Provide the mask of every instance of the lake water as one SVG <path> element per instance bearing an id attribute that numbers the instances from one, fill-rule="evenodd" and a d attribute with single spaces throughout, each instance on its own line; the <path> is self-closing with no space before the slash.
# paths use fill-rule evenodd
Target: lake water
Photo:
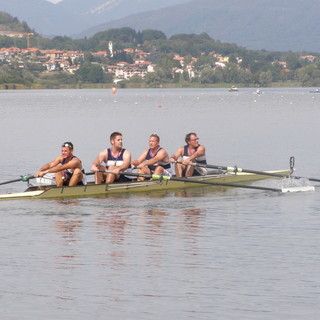
<path id="1" fill-rule="evenodd" d="M 320 310 L 320 191 L 282 194 L 253 190 L 236 189 L 218 190 L 213 187 L 201 187 L 186 191 L 65 200 L 9 200 L 0 202 L 1 215 L 0 224 L 1 249 L 0 276 L 1 318 L 8 320 L 60 319 L 73 320 L 112 319 L 222 319 L 226 320 L 269 319 L 318 319 Z M 237 165 L 243 168 L 261 170 L 289 168 L 289 156 L 296 156 L 296 175 L 320 178 L 320 125 L 320 94 L 310 94 L 308 88 L 292 89 L 263 89 L 261 95 L 256 95 L 252 88 L 230 93 L 225 89 L 200 89 L 118 90 L 115 96 L 108 90 L 0 91 L 0 143 L 1 151 L 0 164 L 1 182 L 18 178 L 22 174 L 36 172 L 42 165 L 58 156 L 62 141 L 73 141 L 76 153 L 88 170 L 99 151 L 107 146 L 110 132 L 122 131 L 125 145 L 136 158 L 146 147 L 150 133 L 160 134 L 162 146 L 172 153 L 183 144 L 185 134 L 191 131 L 197 132 L 201 143 L 206 146 L 208 163 L 222 165 Z M 1 193 L 24 190 L 27 185 L 23 181 L 1 186 Z M 266 186 L 279 186 L 283 181 L 267 180 L 259 184 Z"/>

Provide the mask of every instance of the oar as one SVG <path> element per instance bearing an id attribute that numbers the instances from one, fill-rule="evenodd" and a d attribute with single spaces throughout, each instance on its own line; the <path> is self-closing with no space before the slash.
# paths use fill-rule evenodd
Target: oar
<path id="1" fill-rule="evenodd" d="M 296 187 L 286 188 L 273 188 L 257 186 L 247 185 L 238 184 L 224 183 L 194 179 L 173 177 L 161 175 L 149 174 L 142 174 L 127 172 L 119 172 L 119 174 L 132 176 L 150 178 L 154 180 L 165 181 L 171 180 L 174 181 L 186 182 L 188 183 L 203 184 L 217 186 L 229 187 L 240 188 L 253 189 L 260 190 L 277 192 L 284 193 L 288 192 L 309 191 L 313 191 L 315 190 L 313 186 Z M 99 172 L 109 173 L 113 173 L 112 171 L 104 170 L 99 170 Z"/>
<path id="2" fill-rule="evenodd" d="M 12 180 L 7 181 L 0 183 L 0 185 L 3 185 L 17 182 L 24 181 L 22 182 L 27 182 L 31 179 L 36 178 L 34 175 L 26 174 L 25 175 L 21 175 L 20 178 Z M 91 172 L 89 172 L 84 174 L 88 175 L 92 175 L 95 173 Z"/>
<path id="3" fill-rule="evenodd" d="M 268 176 L 275 177 L 283 178 L 288 177 L 295 179 L 307 179 L 310 181 L 316 182 L 320 182 L 320 178 L 315 178 L 298 176 L 294 176 L 290 175 L 290 176 L 273 173 L 270 172 L 253 170 L 240 168 L 236 166 L 232 167 L 228 167 L 212 165 L 208 165 L 195 163 L 188 163 L 191 165 L 208 168 L 211 168 L 225 170 L 229 172 L 235 172 L 233 173 L 242 172 L 257 174 Z"/>
<path id="4" fill-rule="evenodd" d="M 25 175 L 21 175 L 19 179 L 16 179 L 0 183 L 0 185 L 3 185 L 12 183 L 21 181 L 26 182 L 30 180 L 31 179 L 36 178 L 34 177 L 36 176 L 27 174 Z"/>
<path id="5" fill-rule="evenodd" d="M 34 175 L 26 174 L 25 175 L 21 175 L 19 179 L 16 179 L 7 181 L 0 183 L 0 185 L 3 185 L 17 182 L 24 181 L 22 182 L 27 182 L 31 179 L 36 178 Z M 84 174 L 88 175 L 92 175 L 95 173 L 91 172 L 89 172 Z"/>
<path id="6" fill-rule="evenodd" d="M 189 163 L 189 165 L 207 168 L 210 168 L 224 170 L 228 172 L 233 172 L 235 173 L 240 172 L 244 172 L 248 173 L 257 174 L 274 177 L 283 178 L 287 177 L 289 176 L 285 175 L 263 171 L 259 171 L 255 170 L 247 169 L 240 168 L 236 166 L 230 167 L 232 166 L 222 166 L 205 164 L 197 163 Z M 307 179 L 310 181 L 316 182 L 320 182 L 320 178 L 313 178 L 297 176 L 291 176 L 290 174 L 290 178 L 297 179 Z M 293 173 L 294 170 L 294 157 L 290 157 L 290 168 Z"/>
<path id="7" fill-rule="evenodd" d="M 286 175 L 282 175 L 277 173 L 273 173 L 264 171 L 260 171 L 248 169 L 244 169 L 236 166 L 230 167 L 232 166 L 227 166 L 213 165 L 197 163 L 189 163 L 189 165 L 200 167 L 216 169 L 223 170 L 229 172 L 235 172 L 233 173 L 243 172 L 255 174 L 270 176 L 275 177 L 287 177 Z"/>

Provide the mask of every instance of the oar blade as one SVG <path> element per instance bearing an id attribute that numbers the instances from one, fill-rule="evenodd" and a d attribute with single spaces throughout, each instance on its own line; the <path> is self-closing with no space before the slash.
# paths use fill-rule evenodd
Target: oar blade
<path id="1" fill-rule="evenodd" d="M 281 192 L 283 193 L 296 192 L 306 192 L 315 191 L 315 187 L 313 186 L 297 186 L 293 187 L 285 187 L 281 188 Z"/>

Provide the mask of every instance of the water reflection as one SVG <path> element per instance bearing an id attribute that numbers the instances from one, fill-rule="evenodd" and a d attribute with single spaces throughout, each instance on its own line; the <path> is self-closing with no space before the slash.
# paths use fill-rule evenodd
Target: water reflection
<path id="1" fill-rule="evenodd" d="M 65 205 L 72 206 L 76 206 L 80 205 L 80 201 L 76 199 L 62 199 L 60 200 L 56 200 L 56 202 L 57 204 L 67 206 Z"/>
<path id="2" fill-rule="evenodd" d="M 82 228 L 83 224 L 83 220 L 67 219 L 65 220 L 58 220 L 54 221 L 54 226 L 56 229 L 67 242 L 68 243 L 73 242 L 78 240 L 78 236 L 77 235 L 78 230 Z"/>
<path id="3" fill-rule="evenodd" d="M 96 231 L 98 239 L 110 239 L 112 242 L 119 243 L 123 242 L 125 240 L 125 236 L 131 231 L 129 229 L 131 225 L 130 217 L 127 210 L 117 210 L 117 211 L 101 214 L 95 219 Z"/>
<path id="4" fill-rule="evenodd" d="M 140 230 L 142 230 L 143 233 L 146 239 L 149 239 L 154 237 L 155 236 L 162 234 L 162 228 L 168 220 L 168 219 L 164 218 L 170 214 L 165 210 L 156 208 L 158 209 L 150 209 L 144 210 L 137 216 L 139 217 L 138 222 L 138 226 Z"/>
<path id="5" fill-rule="evenodd" d="M 185 198 L 192 197 L 201 197 L 209 195 L 215 195 L 215 196 L 223 194 L 227 192 L 231 188 L 212 186 L 206 186 L 204 187 L 200 187 L 190 188 L 179 190 L 173 192 L 174 196 L 179 197 Z"/>
<path id="6" fill-rule="evenodd" d="M 148 209 L 150 210 L 146 210 L 145 212 L 147 215 L 156 216 L 168 215 L 169 213 L 162 209 Z"/>
<path id="7" fill-rule="evenodd" d="M 83 228 L 83 221 L 78 219 L 71 219 L 66 218 L 62 219 L 53 221 L 54 227 L 58 234 L 64 240 L 60 249 L 61 253 L 56 256 L 57 262 L 56 269 L 73 269 L 77 267 L 77 260 L 80 256 L 79 251 L 75 243 L 81 241 L 80 232 Z"/>

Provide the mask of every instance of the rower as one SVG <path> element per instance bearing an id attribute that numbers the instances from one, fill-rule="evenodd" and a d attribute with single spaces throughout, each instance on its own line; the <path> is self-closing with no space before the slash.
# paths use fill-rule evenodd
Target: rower
<path id="1" fill-rule="evenodd" d="M 123 148 L 123 143 L 122 134 L 119 132 L 113 132 L 110 136 L 110 141 L 111 147 L 103 150 L 100 152 L 92 164 L 91 171 L 95 172 L 95 184 L 100 184 L 105 181 L 107 184 L 115 182 L 122 182 L 130 180 L 126 177 L 119 174 L 120 171 L 124 171 L 130 166 L 131 158 L 131 152 Z M 111 171 L 113 172 L 100 172 L 105 170 Z M 106 165 L 101 165 L 104 163 Z"/>
<path id="2" fill-rule="evenodd" d="M 156 134 L 151 134 L 149 138 L 149 149 L 144 150 L 141 155 L 131 163 L 132 168 L 137 168 L 139 174 L 143 174 L 150 175 L 150 174 L 171 176 L 172 172 L 168 154 L 166 150 L 160 147 L 160 137 Z M 145 177 L 138 177 L 138 180 L 141 181 L 145 180 Z"/>
<path id="3" fill-rule="evenodd" d="M 81 161 L 77 157 L 73 155 L 73 144 L 70 142 L 64 142 L 61 147 L 61 155 L 57 157 L 57 158 L 41 167 L 35 175 L 35 177 L 42 177 L 46 174 L 51 173 L 55 173 L 56 186 L 60 187 L 66 185 L 72 186 L 79 185 L 84 185 L 87 183 L 85 173 Z"/>
<path id="4" fill-rule="evenodd" d="M 170 162 L 175 163 L 175 173 L 177 177 L 182 177 L 206 175 L 207 171 L 205 168 L 189 165 L 191 163 L 197 163 L 206 164 L 205 146 L 199 144 L 199 139 L 196 133 L 192 132 L 186 135 L 185 139 L 186 145 L 179 147 L 175 153 L 170 157 Z"/>

